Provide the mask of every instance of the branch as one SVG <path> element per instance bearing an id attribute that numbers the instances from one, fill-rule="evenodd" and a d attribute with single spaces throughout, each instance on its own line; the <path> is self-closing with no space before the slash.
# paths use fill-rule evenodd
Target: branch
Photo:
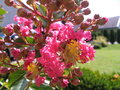
<path id="1" fill-rule="evenodd" d="M 20 0 L 17 0 L 23 7 L 31 11 L 44 19 L 48 20 L 48 18 L 47 17 L 42 15 L 43 14 L 39 14 L 41 13 L 35 10 L 34 12 L 34 10 L 30 8 L 26 5 Z"/>

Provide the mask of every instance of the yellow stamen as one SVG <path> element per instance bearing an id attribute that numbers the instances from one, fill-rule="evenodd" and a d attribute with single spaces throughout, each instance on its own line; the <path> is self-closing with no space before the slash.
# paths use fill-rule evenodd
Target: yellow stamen
<path id="1" fill-rule="evenodd" d="M 80 51 L 79 45 L 78 42 L 74 41 L 76 40 L 70 40 L 72 41 L 68 44 L 67 44 L 63 53 L 63 58 L 64 58 L 66 63 L 74 63 L 80 59 L 79 57 Z"/>
<path id="2" fill-rule="evenodd" d="M 31 63 L 31 64 L 27 66 L 27 70 L 30 72 L 31 72 L 36 75 L 37 73 L 38 75 L 38 70 L 37 66 L 33 63 Z"/>

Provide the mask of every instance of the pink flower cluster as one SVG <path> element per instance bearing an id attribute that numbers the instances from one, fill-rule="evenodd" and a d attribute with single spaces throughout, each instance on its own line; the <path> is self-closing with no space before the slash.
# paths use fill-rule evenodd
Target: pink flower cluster
<path id="1" fill-rule="evenodd" d="M 46 40 L 47 43 L 46 44 L 41 50 L 40 48 L 41 57 L 37 59 L 43 66 L 45 71 L 48 75 L 48 76 L 52 78 L 54 82 L 55 77 L 57 79 L 63 75 L 65 69 L 67 68 L 68 64 L 74 65 L 73 64 L 74 64 L 78 61 L 78 62 L 85 63 L 89 61 L 89 60 L 93 60 L 95 51 L 94 52 L 93 46 L 90 45 L 85 42 L 91 39 L 91 33 L 90 31 L 86 31 L 82 30 L 74 31 L 73 24 L 69 22 L 65 24 L 60 23 L 58 22 L 54 22 L 56 23 L 52 23 L 50 27 L 49 33 L 52 33 L 52 37 L 47 37 Z M 64 53 L 66 49 L 66 47 L 63 48 L 61 45 L 63 43 L 65 43 L 65 47 L 66 46 L 70 44 L 72 40 L 78 43 L 79 46 L 78 47 L 80 52 L 78 56 L 80 60 L 78 60 L 74 62 L 71 64 L 72 63 L 64 63 L 67 61 L 63 60 L 66 59 L 66 58 L 63 59 L 63 56 Z M 66 80 L 68 81 L 68 79 L 67 79 L 59 82 L 63 82 L 63 84 L 60 86 L 68 86 L 65 84 L 69 84 L 67 83 L 64 84 L 64 81 L 66 82 Z M 73 53 L 75 53 L 74 51 L 73 49 Z M 57 82 L 59 81 L 58 79 Z M 68 57 L 69 59 L 69 56 Z"/>
<path id="2" fill-rule="evenodd" d="M 73 74 L 72 76 L 68 74 L 66 79 L 64 76 L 65 70 L 69 69 L 73 65 L 80 62 L 81 63 L 85 63 L 89 61 L 94 59 L 94 54 L 95 52 L 92 46 L 86 42 L 92 39 L 90 31 L 81 30 L 75 31 L 73 26 L 74 26 L 71 22 L 67 22 L 64 24 L 63 24 L 60 22 L 55 22 L 51 24 L 49 29 L 47 33 L 46 30 L 41 27 L 37 27 L 36 29 L 33 29 L 33 22 L 32 20 L 21 17 L 14 16 L 14 20 L 18 22 L 17 26 L 18 25 L 20 27 L 17 33 L 16 33 L 20 38 L 21 36 L 25 38 L 27 37 L 31 37 L 33 38 L 35 42 L 34 44 L 30 44 L 30 51 L 28 48 L 27 51 L 24 47 L 24 49 L 11 48 L 11 52 L 15 60 L 22 60 L 24 61 L 23 70 L 26 70 L 28 75 L 27 76 L 28 78 L 32 77 L 35 81 L 36 85 L 39 86 L 44 83 L 44 82 L 46 78 L 45 76 L 47 75 L 51 78 L 51 82 L 50 82 L 53 86 L 60 85 L 61 87 L 65 87 L 69 85 L 67 84 L 70 82 L 72 83 L 70 84 L 77 85 L 80 81 L 75 77 L 81 75 L 81 72 L 79 71 L 80 74 Z M 14 25 L 10 25 L 6 27 L 9 32 L 13 32 L 12 31 L 15 27 L 13 28 Z M 40 57 L 36 57 L 36 54 L 39 53 L 40 55 Z M 34 35 L 31 34 L 32 30 L 35 31 Z M 45 34 L 43 33 L 51 34 L 45 37 Z M 44 77 L 42 77 L 43 73 L 44 71 Z M 73 76 L 74 80 L 72 78 Z M 19 35 L 20 33 L 20 37 Z"/>
<path id="3" fill-rule="evenodd" d="M 15 16 L 14 19 L 14 21 L 17 21 L 20 27 L 20 32 L 22 36 L 30 36 L 30 32 L 33 27 L 33 23 L 31 19 L 27 19 L 22 17 L 19 17 Z"/>

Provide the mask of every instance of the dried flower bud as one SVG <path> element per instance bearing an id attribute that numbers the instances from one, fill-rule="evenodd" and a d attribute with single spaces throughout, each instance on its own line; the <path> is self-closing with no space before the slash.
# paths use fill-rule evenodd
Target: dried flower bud
<path id="1" fill-rule="evenodd" d="M 79 13 L 77 14 L 73 17 L 75 21 L 76 24 L 80 24 L 84 19 L 84 16 L 81 14 Z"/>
<path id="2" fill-rule="evenodd" d="M 27 11 L 23 8 L 19 8 L 17 11 L 17 15 L 21 17 L 27 17 Z"/>
<path id="3" fill-rule="evenodd" d="M 94 17 L 94 19 L 99 19 L 100 18 L 99 14 L 95 14 Z"/>
<path id="4" fill-rule="evenodd" d="M 92 12 L 91 11 L 88 7 L 87 9 L 84 9 L 83 12 L 84 15 L 88 15 Z"/>
<path id="5" fill-rule="evenodd" d="M 14 2 L 14 0 L 5 0 L 4 3 L 8 6 L 13 6 Z"/>
<path id="6" fill-rule="evenodd" d="M 83 22 L 82 24 L 81 22 L 80 28 L 84 30 L 88 28 L 90 25 L 90 23 L 88 22 Z"/>
<path id="7" fill-rule="evenodd" d="M 84 8 L 88 7 L 89 6 L 89 2 L 87 1 L 82 1 L 80 5 Z"/>
<path id="8" fill-rule="evenodd" d="M 102 17 L 104 18 L 100 18 L 100 19 L 96 21 L 96 24 L 103 25 L 108 22 L 108 18 Z"/>
<path id="9" fill-rule="evenodd" d="M 79 79 L 75 79 L 71 81 L 71 84 L 75 86 L 76 86 L 80 84 L 80 80 Z"/>

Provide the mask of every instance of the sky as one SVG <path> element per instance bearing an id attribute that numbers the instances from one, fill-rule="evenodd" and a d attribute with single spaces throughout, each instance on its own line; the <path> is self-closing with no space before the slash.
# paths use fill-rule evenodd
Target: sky
<path id="1" fill-rule="evenodd" d="M 109 17 L 120 16 L 120 0 L 88 0 L 89 2 L 89 8 L 90 8 L 92 12 L 91 13 L 88 17 L 93 17 L 95 13 L 96 14 L 100 14 L 100 16 L 105 17 Z M 23 0 L 25 1 L 27 0 Z"/>
<path id="2" fill-rule="evenodd" d="M 89 7 L 91 10 L 91 15 L 90 13 L 89 17 L 93 17 L 95 13 L 96 14 L 100 14 L 100 16 L 105 17 L 109 17 L 120 16 L 120 0 L 88 0 L 89 2 Z"/>

